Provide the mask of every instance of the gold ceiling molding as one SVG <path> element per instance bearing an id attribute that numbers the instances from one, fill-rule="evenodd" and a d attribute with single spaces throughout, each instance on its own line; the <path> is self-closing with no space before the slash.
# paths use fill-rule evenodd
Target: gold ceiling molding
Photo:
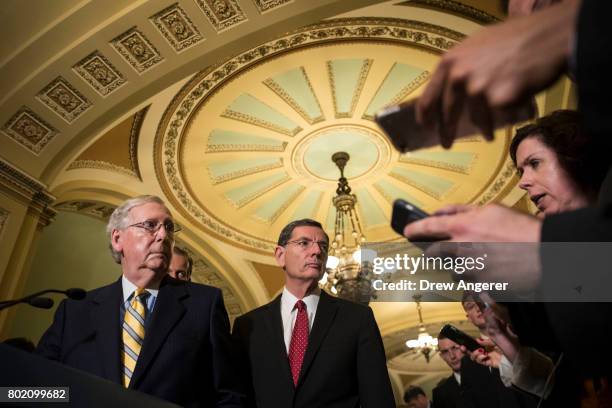
<path id="1" fill-rule="evenodd" d="M 492 174 L 491 178 L 484 185 L 489 187 L 484 187 L 481 191 L 474 195 L 473 203 L 480 206 L 491 202 L 495 202 L 498 197 L 502 197 L 503 199 L 502 193 L 506 193 L 510 189 L 514 188 L 516 184 L 515 173 L 516 175 L 516 169 L 509 154 L 506 154 L 505 160 L 499 162 L 498 166 Z M 508 152 L 513 133 L 513 127 L 507 127 L 504 131 L 504 144 L 503 151 Z"/>
<path id="2" fill-rule="evenodd" d="M 184 171 L 181 167 L 179 157 L 182 135 L 189 128 L 192 114 L 212 95 L 238 74 L 255 66 L 288 52 L 305 47 L 313 47 L 347 41 L 354 42 L 385 42 L 413 47 L 438 55 L 449 49 L 464 37 L 462 33 L 439 26 L 417 21 L 391 18 L 345 18 L 329 20 L 302 28 L 242 53 L 225 62 L 207 69 L 195 75 L 178 93 L 165 111 L 156 133 L 154 143 L 154 164 L 157 178 L 163 191 L 184 216 L 204 226 L 220 239 L 235 245 L 262 253 L 270 253 L 274 247 L 274 242 L 250 235 L 239 231 L 232 225 L 227 225 L 204 207 L 183 182 Z"/>
<path id="3" fill-rule="evenodd" d="M 315 118 L 311 118 L 309 114 L 303 109 L 301 105 L 292 98 L 273 78 L 268 78 L 263 83 L 267 86 L 296 111 L 306 121 L 311 125 L 322 121 L 325 119 L 323 115 L 320 102 L 317 97 L 310 81 L 305 71 L 304 67 L 300 67 L 300 71 L 317 104 L 318 109 L 321 113 L 321 115 Z"/>
<path id="4" fill-rule="evenodd" d="M 35 155 L 39 155 L 46 146 L 59 132 L 52 126 L 39 116 L 27 106 L 22 106 L 6 123 L 1 130 L 5 134 Z"/>
<path id="5" fill-rule="evenodd" d="M 149 18 L 162 35 L 177 53 L 180 53 L 204 39 L 195 25 L 190 19 L 184 10 L 176 3 L 153 15 Z"/>
<path id="6" fill-rule="evenodd" d="M 218 33 L 234 26 L 242 22 L 247 21 L 247 18 L 236 0 L 195 0 L 196 3 L 204 13 L 206 17 Z"/>
<path id="7" fill-rule="evenodd" d="M 132 177 L 139 178 L 137 174 L 133 171 L 122 166 L 117 165 L 106 161 L 98 160 L 76 160 L 70 164 L 67 168 L 67 170 L 89 169 L 104 170 L 113 172 L 125 175 Z"/>
<path id="8" fill-rule="evenodd" d="M 273 9 L 281 6 L 286 4 L 293 3 L 294 0 L 253 0 L 260 13 L 263 14 Z"/>
<path id="9" fill-rule="evenodd" d="M 52 222 L 56 212 L 50 205 L 57 199 L 47 189 L 45 185 L 1 159 L 0 160 L 0 189 L 5 192 L 18 201 L 28 206 L 28 210 L 39 216 L 39 225 L 45 226 Z"/>
<path id="10" fill-rule="evenodd" d="M 130 29 L 117 37 L 110 42 L 112 46 L 128 63 L 137 73 L 141 74 L 164 60 L 164 59 L 152 43 L 147 39 L 143 33 L 134 26 Z"/>
<path id="11" fill-rule="evenodd" d="M 59 76 L 37 94 L 37 98 L 67 122 L 70 123 L 76 119 L 84 112 L 92 106 L 92 103 L 75 88 L 61 76 Z"/>
<path id="12" fill-rule="evenodd" d="M 330 85 L 332 92 L 332 100 L 336 119 L 352 117 L 357 103 L 360 97 L 368 74 L 373 61 L 372 59 L 365 59 L 360 71 L 359 76 L 355 90 L 352 96 L 350 107 L 348 112 L 339 112 L 337 104 L 336 86 L 335 75 L 332 66 L 332 61 L 327 61 L 327 68 Z"/>
<path id="13" fill-rule="evenodd" d="M 269 170 L 283 167 L 283 159 L 279 158 L 277 162 L 267 164 L 243 169 L 219 176 L 214 175 L 210 168 L 208 167 L 209 177 L 214 185 L 219 184 L 242 177 L 246 175 L 250 175 L 260 173 Z"/>
<path id="14" fill-rule="evenodd" d="M 390 101 L 388 105 L 392 105 L 397 104 L 403 100 L 411 93 L 424 83 L 430 76 L 430 71 L 424 71 L 397 93 L 395 97 Z M 364 113 L 363 115 L 363 119 L 374 120 L 374 116 Z M 379 89 L 381 88 L 386 81 L 387 77 L 385 80 L 381 82 Z M 388 75 L 390 74 L 392 70 L 389 70 Z"/>
<path id="15" fill-rule="evenodd" d="M 452 171 L 457 173 L 466 174 L 470 174 L 471 166 L 469 165 L 466 166 L 452 163 L 438 161 L 412 157 L 404 156 L 399 156 L 401 157 L 397 160 L 401 163 L 413 164 L 422 165 L 435 168 Z M 476 159 L 476 157 L 473 158 Z"/>
<path id="16" fill-rule="evenodd" d="M 396 4 L 398 6 L 411 6 L 424 8 L 444 12 L 471 20 L 480 24 L 489 24 L 501 21 L 498 18 L 481 10 L 459 2 L 451 0 L 408 0 L 404 2 Z"/>
<path id="17" fill-rule="evenodd" d="M 116 207 L 105 203 L 83 200 L 72 200 L 59 203 L 53 207 L 58 210 L 77 213 L 83 215 L 89 216 L 102 221 L 107 222 L 110 216 Z"/>
<path id="18" fill-rule="evenodd" d="M 134 119 L 130 130 L 129 149 L 129 154 L 131 169 L 139 180 L 142 181 L 141 175 L 138 162 L 138 144 L 140 133 L 144 120 L 149 109 L 151 105 L 149 105 L 139 111 L 134 115 Z"/>
<path id="19" fill-rule="evenodd" d="M 108 59 L 98 51 L 95 51 L 86 57 L 73 66 L 73 70 L 99 94 L 104 97 L 108 95 L 128 82 L 120 71 L 112 65 Z"/>

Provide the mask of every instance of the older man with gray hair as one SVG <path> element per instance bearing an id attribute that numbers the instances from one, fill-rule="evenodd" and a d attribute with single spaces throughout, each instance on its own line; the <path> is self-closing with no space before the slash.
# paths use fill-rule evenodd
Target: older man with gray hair
<path id="1" fill-rule="evenodd" d="M 113 212 L 108 223 L 107 230 L 113 259 L 121 265 L 122 275 L 117 281 L 107 286 L 90 291 L 83 301 L 65 300 L 58 307 L 53 324 L 42 337 L 37 350 L 43 356 L 123 385 L 187 407 L 206 406 L 241 407 L 241 395 L 235 391 L 234 373 L 229 356 L 229 324 L 220 289 L 173 279 L 167 277 L 177 227 L 170 212 L 161 199 L 155 196 L 140 196 L 126 201 Z"/>

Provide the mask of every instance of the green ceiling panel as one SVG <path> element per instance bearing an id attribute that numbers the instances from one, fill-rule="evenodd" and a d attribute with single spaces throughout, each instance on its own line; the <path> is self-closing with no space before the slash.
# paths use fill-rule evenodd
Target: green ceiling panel
<path id="1" fill-rule="evenodd" d="M 211 163 L 208 167 L 210 177 L 214 184 L 218 184 L 219 183 L 262 171 L 280 167 L 282 167 L 282 158 L 259 158 L 257 159 L 242 159 Z"/>
<path id="2" fill-rule="evenodd" d="M 264 177 L 258 180 L 230 190 L 225 193 L 225 197 L 237 207 L 241 207 L 269 191 L 275 187 L 289 180 L 289 176 L 283 171 L 270 176 Z"/>
<path id="3" fill-rule="evenodd" d="M 358 201 L 357 206 L 359 210 L 359 214 L 364 216 L 366 218 L 360 217 L 360 220 L 364 229 L 370 227 L 388 224 L 388 220 L 383 211 L 368 191 L 364 189 L 361 189 L 355 192 Z"/>
<path id="4" fill-rule="evenodd" d="M 341 151 L 347 152 L 351 157 L 345 169 L 345 177 L 352 179 L 362 175 L 374 167 L 378 158 L 378 149 L 371 137 L 366 134 L 360 133 L 350 128 L 341 128 L 339 129 L 334 129 L 324 133 L 310 144 L 304 155 L 304 162 L 309 171 L 319 177 L 329 180 L 337 180 L 340 176 L 339 169 L 331 159 L 330 151 L 334 152 Z"/>
<path id="5" fill-rule="evenodd" d="M 305 187 L 299 184 L 292 184 L 287 186 L 277 193 L 272 196 L 266 203 L 262 205 L 255 211 L 254 216 L 260 220 L 271 223 L 277 219 L 292 201 L 296 199 L 298 195 L 304 191 Z"/>
<path id="6" fill-rule="evenodd" d="M 207 148 L 207 152 L 251 151 L 276 151 L 280 152 L 284 151 L 287 143 L 282 141 L 255 135 L 218 129 L 214 129 L 210 134 L 208 138 Z"/>
<path id="7" fill-rule="evenodd" d="M 312 124 L 320 121 L 324 119 L 319 103 L 309 80 L 303 67 L 290 70 L 266 80 L 264 83 L 269 87 L 303 117 L 307 121 Z"/>
<path id="8" fill-rule="evenodd" d="M 419 68 L 404 64 L 399 63 L 395 63 L 387 75 L 374 97 L 370 102 L 363 118 L 372 119 L 377 111 L 390 104 L 399 102 L 420 85 L 426 78 L 427 72 Z"/>
<path id="9" fill-rule="evenodd" d="M 390 174 L 393 177 L 418 189 L 430 195 L 435 198 L 440 199 L 453 188 L 454 184 L 452 181 L 435 176 L 411 170 L 396 166 L 392 170 Z"/>
<path id="10" fill-rule="evenodd" d="M 333 60 L 327 62 L 330 82 L 333 94 L 335 111 L 337 117 L 351 117 L 356 103 L 359 98 L 360 94 L 372 61 L 365 59 L 343 59 L 341 60 Z"/>
<path id="11" fill-rule="evenodd" d="M 302 130 L 296 123 L 258 99 L 249 94 L 243 93 L 231 103 L 222 116 L 242 121 L 251 124 L 259 126 L 291 136 L 293 136 Z"/>
<path id="12" fill-rule="evenodd" d="M 417 152 L 407 153 L 401 156 L 399 160 L 400 162 L 426 165 L 433 167 L 440 168 L 466 174 L 468 173 L 472 163 L 476 156 L 474 152 L 428 151 L 421 151 Z"/>
<path id="13" fill-rule="evenodd" d="M 317 212 L 323 192 L 319 191 L 311 190 L 301 202 L 296 209 L 292 216 L 292 219 L 313 218 Z"/>
<path id="14" fill-rule="evenodd" d="M 390 182 L 386 180 L 381 180 L 374 184 L 375 189 L 390 203 L 394 203 L 395 199 L 401 198 L 417 206 L 422 206 L 422 204 L 419 200 L 409 193 L 404 190 L 399 188 Z"/>

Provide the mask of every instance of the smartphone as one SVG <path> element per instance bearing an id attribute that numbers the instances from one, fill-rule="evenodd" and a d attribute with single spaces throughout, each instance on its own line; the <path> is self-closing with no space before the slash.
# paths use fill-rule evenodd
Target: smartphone
<path id="1" fill-rule="evenodd" d="M 472 352 L 482 347 L 476 340 L 467 334 L 450 324 L 446 324 L 441 330 L 440 334 L 458 344 L 466 347 L 466 349 Z"/>
<path id="2" fill-rule="evenodd" d="M 417 99 L 387 107 L 376 113 L 375 120 L 385 133 L 396 149 L 402 153 L 439 145 L 440 143 L 438 126 L 424 127 L 416 122 L 415 109 Z M 534 98 L 529 102 L 517 110 L 493 112 L 493 123 L 495 129 L 511 124 L 524 121 L 535 117 L 537 110 Z M 460 116 L 457 126 L 456 138 L 471 136 L 481 133 L 479 129 L 473 125 L 465 109 Z"/>
<path id="3" fill-rule="evenodd" d="M 395 232 L 403 236 L 403 231 L 406 225 L 415 221 L 428 217 L 429 214 L 412 204 L 402 199 L 396 199 L 393 204 L 393 207 L 391 221 L 391 226 Z"/>

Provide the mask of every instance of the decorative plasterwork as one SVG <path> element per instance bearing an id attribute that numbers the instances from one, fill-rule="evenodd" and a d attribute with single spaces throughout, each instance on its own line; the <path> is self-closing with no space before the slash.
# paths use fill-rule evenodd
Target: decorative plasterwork
<path id="1" fill-rule="evenodd" d="M 178 158 L 181 135 L 188 124 L 186 120 L 195 109 L 203 104 L 218 87 L 233 76 L 264 60 L 299 47 L 322 45 L 338 41 L 390 42 L 424 49 L 435 54 L 439 54 L 449 49 L 464 37 L 461 33 L 421 22 L 398 19 L 375 18 L 344 19 L 328 20 L 323 23 L 305 27 L 247 51 L 219 65 L 197 74 L 177 95 L 169 106 L 160 122 L 155 139 L 155 169 L 160 185 L 166 194 L 187 217 L 197 220 L 220 237 L 238 245 L 268 253 L 275 247 L 271 240 L 265 240 L 240 231 L 233 226 L 225 224 L 208 212 L 191 194 L 184 184 Z"/>
<path id="2" fill-rule="evenodd" d="M 0 186 L 5 187 L 4 191 L 8 192 L 12 197 L 28 206 L 30 211 L 32 211 L 39 216 L 39 225 L 46 226 L 51 222 L 56 212 L 49 206 L 55 201 L 55 197 L 49 193 L 46 186 L 28 175 L 17 169 L 8 163 L 0 159 Z"/>
<path id="3" fill-rule="evenodd" d="M 147 38 L 136 27 L 132 27 L 131 29 L 112 40 L 111 45 L 139 74 L 145 71 L 164 60 L 159 52 Z"/>
<path id="4" fill-rule="evenodd" d="M 476 205 L 481 206 L 494 201 L 494 199 L 498 196 L 508 187 L 510 182 L 516 175 L 516 167 L 509 156 L 504 165 L 505 166 L 503 171 L 495 181 L 476 203 Z"/>
<path id="5" fill-rule="evenodd" d="M 137 151 L 138 147 L 138 142 L 140 134 L 140 131 L 146 115 L 151 105 L 149 105 L 136 113 L 133 120 L 132 125 L 130 132 L 129 149 L 130 161 L 131 169 L 135 174 L 138 179 L 142 181 L 142 179 L 139 168 Z"/>
<path id="6" fill-rule="evenodd" d="M 217 32 L 220 32 L 233 26 L 239 23 L 247 20 L 246 16 L 236 0 L 195 0 L 196 4 L 200 7 Z"/>
<path id="7" fill-rule="evenodd" d="M 332 99 L 336 118 L 345 118 L 352 117 L 354 112 L 355 107 L 359 99 L 369 71 L 372 64 L 373 60 L 369 59 L 365 59 L 362 64 L 354 91 L 352 95 L 350 107 L 347 112 L 340 112 L 337 101 L 339 96 L 336 89 L 336 79 L 333 68 L 334 61 L 327 61 L 328 76 L 330 81 L 330 87 L 332 91 Z"/>
<path id="8" fill-rule="evenodd" d="M 478 23 L 485 24 L 489 24 L 500 21 L 498 18 L 483 11 L 465 4 L 452 0 L 409 0 L 395 5 L 401 6 L 413 6 L 426 8 L 435 10 L 439 10 L 465 18 L 469 19 Z"/>
<path id="9" fill-rule="evenodd" d="M 316 117 L 312 117 L 306 111 L 292 96 L 289 92 L 276 82 L 274 78 L 269 78 L 263 82 L 267 86 L 289 105 L 297 112 L 310 124 L 317 123 L 324 120 L 320 103 L 312 87 L 312 85 L 303 67 L 299 67 L 299 71 L 304 85 L 308 88 L 310 96 L 312 97 L 318 107 L 319 115 Z"/>
<path id="10" fill-rule="evenodd" d="M 283 161 L 281 157 L 276 163 L 271 163 L 253 167 L 236 170 L 236 171 L 218 176 L 216 176 L 209 170 L 209 176 L 213 184 L 218 184 L 232 180 L 242 177 L 246 175 L 250 175 L 260 173 L 267 170 L 283 167 Z"/>
<path id="11" fill-rule="evenodd" d="M 97 50 L 83 59 L 73 66 L 73 70 L 97 91 L 101 96 L 106 96 L 127 82 L 122 74 Z"/>
<path id="12" fill-rule="evenodd" d="M 155 25 L 162 35 L 175 50 L 177 52 L 181 52 L 204 39 L 198 29 L 189 18 L 183 9 L 176 3 L 150 17 L 150 21 Z"/>
<path id="13" fill-rule="evenodd" d="M 263 152 L 283 152 L 287 146 L 287 142 L 283 142 L 283 143 L 277 146 L 273 146 L 260 144 L 252 144 L 248 145 L 240 144 L 221 144 L 207 145 L 206 152 L 208 153 L 231 152 L 237 152 L 241 151 L 248 152 L 256 151 Z"/>
<path id="14" fill-rule="evenodd" d="M 401 156 L 398 161 L 402 163 L 415 164 L 436 168 L 452 171 L 458 173 L 465 174 L 469 174 L 471 167 L 447 162 L 431 160 L 420 158 Z"/>
<path id="15" fill-rule="evenodd" d="M 132 177 L 140 178 L 134 171 L 118 165 L 109 162 L 98 160 L 76 160 L 68 166 L 67 170 L 88 169 L 93 169 L 110 171 L 126 175 Z"/>
<path id="16" fill-rule="evenodd" d="M 2 129 L 3 132 L 21 145 L 35 154 L 38 155 L 44 148 L 58 133 L 56 129 L 45 121 L 39 116 L 26 106 L 22 106 L 6 123 Z"/>
<path id="17" fill-rule="evenodd" d="M 288 4 L 293 2 L 293 0 L 253 0 L 256 6 L 260 13 L 264 14 L 266 12 L 270 11 L 275 8 L 279 7 L 283 5 Z"/>
<path id="18" fill-rule="evenodd" d="M 92 217 L 106 222 L 116 207 L 97 202 L 73 200 L 60 203 L 54 207 L 58 210 L 74 212 Z"/>
<path id="19" fill-rule="evenodd" d="M 63 78 L 59 76 L 37 94 L 37 98 L 70 124 L 72 122 L 92 105 L 88 100 L 69 83 Z"/>

